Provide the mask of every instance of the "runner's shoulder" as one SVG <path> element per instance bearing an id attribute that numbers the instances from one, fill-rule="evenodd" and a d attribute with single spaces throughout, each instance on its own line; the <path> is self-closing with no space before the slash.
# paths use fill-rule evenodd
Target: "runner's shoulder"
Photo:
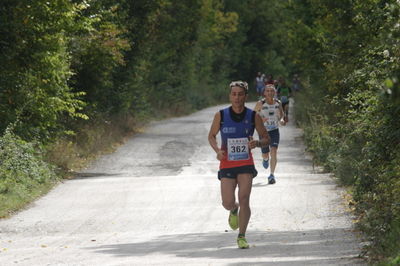
<path id="1" fill-rule="evenodd" d="M 223 118 L 223 109 L 222 109 L 218 111 L 214 114 L 214 121 L 216 120 L 218 121 L 219 119 L 220 123 Z"/>

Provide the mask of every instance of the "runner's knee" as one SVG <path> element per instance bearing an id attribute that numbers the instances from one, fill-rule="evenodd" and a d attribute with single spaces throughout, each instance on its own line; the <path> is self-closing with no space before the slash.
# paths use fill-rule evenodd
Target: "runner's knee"
<path id="1" fill-rule="evenodd" d="M 235 201 L 227 200 L 229 201 L 224 201 L 222 202 L 222 206 L 227 210 L 231 210 L 235 208 Z"/>

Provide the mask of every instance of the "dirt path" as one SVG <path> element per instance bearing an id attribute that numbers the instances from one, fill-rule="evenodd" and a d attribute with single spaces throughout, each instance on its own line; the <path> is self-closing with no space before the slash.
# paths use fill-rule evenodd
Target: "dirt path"
<path id="1" fill-rule="evenodd" d="M 208 146 L 207 135 L 213 116 L 222 106 L 218 106 L 200 111 L 189 116 L 152 123 L 145 132 L 134 137 L 114 153 L 103 157 L 76 178 L 59 185 L 47 195 L 34 203 L 31 207 L 9 219 L 0 221 L 0 265 L 235 265 L 345 265 L 364 264 L 357 257 L 360 252 L 360 241 L 353 232 L 351 218 L 342 199 L 343 192 L 329 174 L 316 173 L 309 158 L 305 155 L 300 131 L 292 123 L 281 129 L 281 144 L 279 148 L 279 161 L 276 173 L 277 181 L 276 185 L 268 185 L 266 181 L 267 172 L 262 168 L 260 150 L 255 150 L 254 155 L 259 174 L 255 179 L 251 198 L 252 216 L 246 236 L 251 246 L 250 250 L 238 250 L 235 242 L 237 233 L 230 230 L 227 223 L 228 213 L 222 207 L 220 201 L 219 182 L 216 177 L 218 165 L 213 150 Z"/>

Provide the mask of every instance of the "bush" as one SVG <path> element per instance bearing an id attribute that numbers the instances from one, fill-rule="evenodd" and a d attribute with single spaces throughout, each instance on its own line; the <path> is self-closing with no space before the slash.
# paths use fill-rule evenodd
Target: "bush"
<path id="1" fill-rule="evenodd" d="M 6 216 L 9 212 L 17 209 L 37 196 L 43 190 L 47 189 L 51 183 L 56 180 L 55 168 L 43 161 L 40 149 L 34 144 L 25 141 L 15 135 L 10 128 L 7 128 L 3 136 L 0 137 L 0 202 L 3 202 L 0 206 L 0 217 Z"/>

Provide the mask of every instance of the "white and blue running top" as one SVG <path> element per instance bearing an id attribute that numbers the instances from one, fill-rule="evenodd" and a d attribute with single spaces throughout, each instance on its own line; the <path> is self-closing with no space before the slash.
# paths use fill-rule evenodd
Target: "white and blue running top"
<path id="1" fill-rule="evenodd" d="M 265 101 L 264 100 L 262 101 L 263 105 L 261 110 L 259 114 L 263 120 L 265 128 L 266 126 L 267 131 L 271 131 L 279 128 L 280 109 L 279 111 L 280 104 L 279 101 L 278 101 L 274 99 L 274 103 L 273 104 L 269 104 Z"/>

